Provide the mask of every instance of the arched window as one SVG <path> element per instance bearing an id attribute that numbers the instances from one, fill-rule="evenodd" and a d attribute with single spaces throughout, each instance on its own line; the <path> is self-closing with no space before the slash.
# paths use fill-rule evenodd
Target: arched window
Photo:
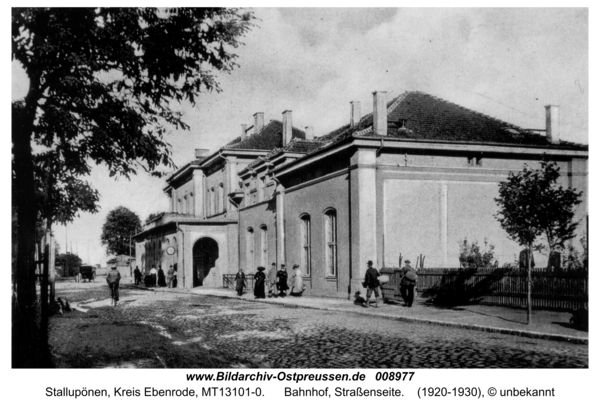
<path id="1" fill-rule="evenodd" d="M 264 267 L 268 267 L 268 233 L 267 227 L 266 225 L 262 225 L 260 229 L 261 231 L 261 263 L 260 265 Z"/>
<path id="2" fill-rule="evenodd" d="M 337 276 L 337 215 L 335 209 L 329 209 L 324 213 L 325 222 L 326 266 L 326 273 L 330 276 Z"/>
<path id="3" fill-rule="evenodd" d="M 301 260 L 301 267 L 305 274 L 309 276 L 311 273 L 311 222 L 310 215 L 306 214 L 302 214 L 300 218 L 300 228 Z"/>
<path id="4" fill-rule="evenodd" d="M 248 228 L 247 232 L 246 243 L 246 272 L 254 272 L 254 232 L 253 228 Z"/>

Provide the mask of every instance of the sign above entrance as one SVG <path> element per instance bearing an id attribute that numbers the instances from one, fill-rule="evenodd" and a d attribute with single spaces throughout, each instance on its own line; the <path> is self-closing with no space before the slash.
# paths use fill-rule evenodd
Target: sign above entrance
<path id="1" fill-rule="evenodd" d="M 166 252 L 168 255 L 172 255 L 176 252 L 175 251 L 174 247 L 170 246 L 168 248 L 167 246 Z"/>

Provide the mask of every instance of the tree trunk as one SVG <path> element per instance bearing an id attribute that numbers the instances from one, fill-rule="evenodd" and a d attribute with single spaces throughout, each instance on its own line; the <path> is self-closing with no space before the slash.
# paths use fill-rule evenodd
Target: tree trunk
<path id="1" fill-rule="evenodd" d="M 530 244 L 528 245 L 527 262 L 527 323 L 529 326 L 532 322 L 532 300 L 531 296 L 532 292 L 532 272 L 531 268 L 532 252 L 532 245 Z"/>
<path id="2" fill-rule="evenodd" d="M 36 86 L 33 79 L 30 83 L 30 91 L 26 98 L 24 111 L 12 120 L 13 166 L 16 195 L 17 225 L 17 256 L 15 277 L 16 283 L 16 302 L 13 317 L 13 367 L 40 367 L 43 359 L 39 342 L 39 335 L 36 322 L 37 306 L 37 300 L 35 280 L 35 247 L 37 208 L 36 204 L 33 163 L 31 141 L 37 106 Z"/>

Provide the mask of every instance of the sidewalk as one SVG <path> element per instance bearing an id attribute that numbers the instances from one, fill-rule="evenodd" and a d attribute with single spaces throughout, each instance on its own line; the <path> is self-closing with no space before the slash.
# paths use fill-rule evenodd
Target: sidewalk
<path id="1" fill-rule="evenodd" d="M 137 288 L 148 290 L 161 290 L 198 295 L 214 296 L 224 298 L 234 298 L 245 301 L 260 302 L 290 307 L 297 307 L 338 312 L 350 312 L 365 316 L 392 319 L 401 321 L 433 324 L 452 327 L 543 339 L 565 341 L 582 344 L 588 344 L 588 332 L 580 331 L 569 327 L 570 312 L 534 310 L 532 316 L 532 324 L 527 326 L 527 314 L 526 310 L 498 306 L 470 305 L 451 308 L 442 308 L 427 304 L 423 298 L 416 298 L 413 307 L 409 308 L 394 304 L 379 304 L 379 308 L 357 306 L 347 299 L 314 297 L 295 297 L 255 299 L 250 290 L 240 298 L 232 289 L 199 287 L 192 289 L 147 288 L 139 286 Z"/>

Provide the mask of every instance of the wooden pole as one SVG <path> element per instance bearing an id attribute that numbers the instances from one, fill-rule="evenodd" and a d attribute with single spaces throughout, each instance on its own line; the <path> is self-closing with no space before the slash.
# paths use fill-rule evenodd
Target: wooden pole
<path id="1" fill-rule="evenodd" d="M 529 326 L 532 322 L 532 300 L 531 296 L 532 286 L 531 267 L 532 249 L 532 244 L 528 244 L 527 259 L 528 272 L 527 279 L 527 323 Z"/>
<path id="2" fill-rule="evenodd" d="M 56 251 L 56 243 L 55 238 L 49 230 L 48 234 L 49 238 L 49 249 L 48 262 L 49 266 L 48 266 L 50 290 L 49 300 L 51 304 L 55 302 L 55 273 Z"/>

